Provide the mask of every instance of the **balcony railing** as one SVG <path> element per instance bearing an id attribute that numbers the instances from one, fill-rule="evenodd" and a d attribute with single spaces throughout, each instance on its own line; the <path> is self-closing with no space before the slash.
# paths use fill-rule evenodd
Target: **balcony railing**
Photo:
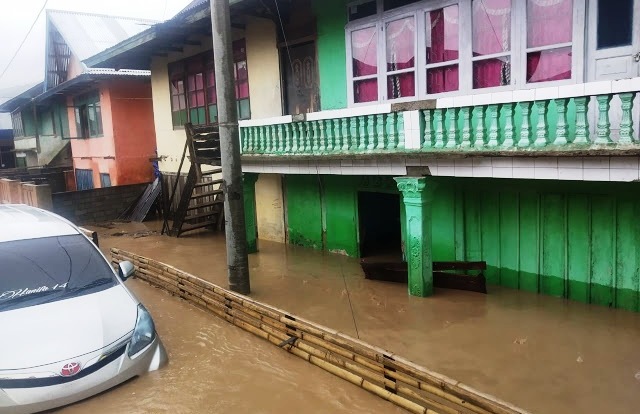
<path id="1" fill-rule="evenodd" d="M 592 151 L 596 153 L 604 151 L 625 153 L 631 150 L 640 150 L 639 128 L 640 110 L 637 93 L 640 89 L 640 78 L 494 93 L 469 95 L 402 104 L 384 104 L 318 112 L 294 117 L 290 116 L 240 122 L 243 155 L 287 156 L 296 155 L 315 156 L 332 155 L 408 153 L 440 153 L 449 152 L 490 153 L 553 152 Z"/>

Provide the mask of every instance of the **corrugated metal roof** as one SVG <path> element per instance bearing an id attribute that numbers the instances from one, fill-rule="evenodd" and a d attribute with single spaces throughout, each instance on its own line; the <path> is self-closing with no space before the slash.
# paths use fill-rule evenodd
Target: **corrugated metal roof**
<path id="1" fill-rule="evenodd" d="M 89 68 L 84 73 L 88 74 L 105 75 L 122 76 L 126 76 L 151 77 L 151 71 L 147 70 L 139 70 L 121 69 L 119 70 L 103 68 Z"/>
<path id="2" fill-rule="evenodd" d="M 145 30 L 157 22 L 152 20 L 110 16 L 57 10 L 47 10 L 47 17 L 62 36 L 72 51 L 81 61 L 117 44 L 124 40 Z"/>

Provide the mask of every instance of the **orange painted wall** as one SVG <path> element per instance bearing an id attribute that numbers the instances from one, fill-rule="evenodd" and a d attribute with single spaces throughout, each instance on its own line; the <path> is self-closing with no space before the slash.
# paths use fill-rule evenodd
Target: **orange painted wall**
<path id="1" fill-rule="evenodd" d="M 83 139 L 72 139 L 71 143 L 75 169 L 92 169 L 95 189 L 100 187 L 100 173 L 109 173 L 112 185 L 123 185 L 148 182 L 153 180 L 153 171 L 149 158 L 154 157 L 156 146 L 150 81 L 118 79 L 102 83 L 99 88 L 102 115 L 103 137 Z M 72 97 L 68 98 L 70 132 L 72 137 L 77 137 Z"/>
<path id="2" fill-rule="evenodd" d="M 153 180 L 153 168 L 149 159 L 155 157 L 156 145 L 156 140 L 154 123 L 151 84 L 149 79 L 143 80 L 119 81 L 112 81 L 110 88 L 111 104 L 111 109 L 113 120 L 113 130 L 115 145 L 119 185 L 149 182 Z"/>

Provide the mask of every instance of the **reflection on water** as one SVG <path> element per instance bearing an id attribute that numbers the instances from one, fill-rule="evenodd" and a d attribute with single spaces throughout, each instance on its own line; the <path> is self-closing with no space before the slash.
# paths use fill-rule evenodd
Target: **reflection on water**
<path id="1" fill-rule="evenodd" d="M 364 279 L 357 259 L 261 241 L 259 254 L 250 255 L 252 297 L 345 333 L 390 350 L 435 371 L 442 373 L 536 413 L 637 413 L 640 405 L 640 314 L 577 303 L 520 291 L 491 287 L 488 295 L 449 290 L 437 290 L 435 295 L 427 299 L 408 297 L 405 286 Z M 150 306 L 173 358 L 169 368 L 136 381 L 116 391 L 126 403 L 116 406 L 144 411 L 146 407 L 128 394 L 135 392 L 151 399 L 152 406 L 164 404 L 179 413 L 184 402 L 184 412 L 205 412 L 212 407 L 239 412 L 276 412 L 295 407 L 293 411 L 316 412 L 392 412 L 397 408 L 380 402 L 358 389 L 300 361 L 288 361 L 294 357 L 213 317 L 191 308 L 166 295 L 162 295 L 134 280 L 130 282 Z M 141 224 L 125 224 L 113 229 L 98 228 L 102 248 L 114 246 L 162 261 L 226 287 L 224 235 L 209 232 L 184 236 L 178 239 L 157 235 L 139 238 L 109 236 L 121 230 L 131 235 L 148 228 Z M 121 412 L 105 402 L 106 412 Z M 119 405 L 120 398 L 99 397 Z M 92 408 L 101 406 L 97 399 L 90 402 Z M 157 223 L 145 224 L 153 229 L 160 229 Z M 206 369 L 196 365 L 205 360 Z"/>

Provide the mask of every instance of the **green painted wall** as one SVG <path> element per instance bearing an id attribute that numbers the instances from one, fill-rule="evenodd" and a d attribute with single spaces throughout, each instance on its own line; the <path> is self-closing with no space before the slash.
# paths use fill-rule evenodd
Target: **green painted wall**
<path id="1" fill-rule="evenodd" d="M 22 120 L 23 122 L 24 136 L 28 137 L 31 136 L 35 136 L 36 132 L 36 126 L 32 110 L 29 108 L 22 111 L 21 114 Z"/>
<path id="2" fill-rule="evenodd" d="M 317 47 L 320 84 L 321 110 L 337 109 L 347 107 L 346 49 L 345 40 L 345 26 L 347 22 L 347 12 L 345 0 L 314 0 L 314 10 L 317 20 Z"/>
<path id="3" fill-rule="evenodd" d="M 433 208 L 434 260 L 485 260 L 488 266 L 486 274 L 489 283 L 607 306 L 640 311 L 640 251 L 636 247 L 640 241 L 640 221 L 634 218 L 640 214 L 640 186 L 633 184 L 614 184 L 545 182 L 520 180 L 435 179 L 438 183 Z"/>
<path id="4" fill-rule="evenodd" d="M 431 182 L 437 185 L 432 207 L 433 257 L 435 261 L 456 260 L 485 260 L 488 266 L 486 274 L 489 283 L 591 303 L 636 311 L 640 310 L 640 226 L 640 184 L 564 182 L 554 181 L 434 178 Z M 358 257 L 358 191 L 397 192 L 391 177 L 321 176 L 286 176 L 287 224 L 290 243 Z"/>

